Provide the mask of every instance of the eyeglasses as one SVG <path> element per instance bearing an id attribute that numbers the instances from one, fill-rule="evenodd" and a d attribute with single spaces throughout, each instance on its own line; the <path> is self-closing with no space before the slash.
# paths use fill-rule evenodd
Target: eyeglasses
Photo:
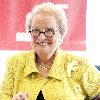
<path id="1" fill-rule="evenodd" d="M 35 29 L 35 28 L 31 31 L 28 32 L 30 32 L 32 36 L 37 37 L 42 33 L 47 37 L 52 37 L 55 33 L 61 29 L 62 28 L 60 28 L 55 31 L 53 29 L 49 28 L 48 28 L 44 31 L 39 31 L 41 30 L 36 28 L 37 29 Z"/>

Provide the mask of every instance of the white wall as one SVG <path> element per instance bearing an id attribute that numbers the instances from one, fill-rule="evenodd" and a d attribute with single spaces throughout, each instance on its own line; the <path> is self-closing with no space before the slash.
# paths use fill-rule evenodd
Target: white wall
<path id="1" fill-rule="evenodd" d="M 96 64 L 100 65 L 100 43 L 99 45 L 100 41 L 100 0 L 87 0 L 87 15 L 86 28 L 87 32 L 86 33 L 86 37 L 87 51 L 87 55 L 91 60 L 94 64 Z"/>

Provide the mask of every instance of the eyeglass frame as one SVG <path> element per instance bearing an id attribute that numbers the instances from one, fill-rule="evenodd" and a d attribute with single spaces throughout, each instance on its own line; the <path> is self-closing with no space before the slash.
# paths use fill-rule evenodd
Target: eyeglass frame
<path id="1" fill-rule="evenodd" d="M 46 28 L 49 29 L 44 31 L 40 31 L 40 29 L 36 28 L 38 32 L 38 35 L 36 36 L 33 34 L 32 33 L 33 30 L 35 30 L 35 28 L 32 30 L 28 32 L 30 32 L 32 36 L 37 37 L 39 37 L 42 32 L 46 37 L 52 37 L 53 36 L 56 34 L 57 30 L 58 32 L 61 28 L 60 26 L 55 32 L 54 30 L 50 28 Z M 52 32 L 53 30 L 52 35 L 52 36 L 47 35 L 49 36 L 47 36 L 46 33 L 48 31 L 50 29 Z M 34 32 L 33 31 L 33 33 L 34 33 Z"/>

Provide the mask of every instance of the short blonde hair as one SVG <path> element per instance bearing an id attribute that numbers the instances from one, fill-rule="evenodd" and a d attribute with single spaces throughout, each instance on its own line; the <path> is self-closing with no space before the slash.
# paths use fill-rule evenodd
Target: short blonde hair
<path id="1" fill-rule="evenodd" d="M 67 24 L 67 20 L 66 15 L 63 9 L 61 8 L 60 8 L 54 4 L 50 2 L 46 2 L 39 5 L 36 5 L 32 10 L 32 11 L 27 14 L 26 17 L 26 22 L 25 26 L 26 28 L 26 32 L 29 32 L 31 28 L 31 24 L 32 18 L 35 14 L 43 12 L 52 15 L 50 14 L 54 15 L 55 19 L 56 18 L 58 26 L 59 26 L 60 30 L 61 34 L 62 32 L 63 37 L 67 31 L 67 27 L 68 29 Z"/>

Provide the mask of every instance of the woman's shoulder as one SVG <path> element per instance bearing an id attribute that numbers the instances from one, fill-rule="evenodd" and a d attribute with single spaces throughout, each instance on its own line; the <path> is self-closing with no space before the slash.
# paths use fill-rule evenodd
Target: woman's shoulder
<path id="1" fill-rule="evenodd" d="M 77 61 L 75 60 L 80 61 L 87 61 L 88 59 L 84 56 L 82 56 L 73 52 L 69 51 L 62 51 L 64 56 L 67 61 L 69 60 L 70 61 Z"/>
<path id="2" fill-rule="evenodd" d="M 34 52 L 30 51 L 22 51 L 22 52 L 12 55 L 10 57 L 9 56 L 7 60 L 8 62 L 13 60 L 17 60 L 18 62 L 18 60 L 21 61 L 31 57 L 32 55 L 33 57 L 32 53 Z"/>
<path id="3" fill-rule="evenodd" d="M 20 70 L 26 66 L 27 63 L 27 66 L 30 62 L 30 58 L 31 60 L 33 56 L 32 51 L 23 51 L 23 52 L 16 54 L 13 55 L 9 57 L 6 61 L 7 68 L 13 70 L 19 69 Z"/>
<path id="4" fill-rule="evenodd" d="M 90 67 L 92 63 L 91 62 L 87 57 L 78 55 L 71 52 L 65 51 L 63 51 L 64 56 L 66 65 L 67 65 L 74 66 L 72 67 L 76 70 L 77 69 L 81 70 L 79 69 L 86 70 L 88 67 L 89 69 L 89 65 Z M 67 66 L 67 67 L 68 67 L 69 66 Z"/>

